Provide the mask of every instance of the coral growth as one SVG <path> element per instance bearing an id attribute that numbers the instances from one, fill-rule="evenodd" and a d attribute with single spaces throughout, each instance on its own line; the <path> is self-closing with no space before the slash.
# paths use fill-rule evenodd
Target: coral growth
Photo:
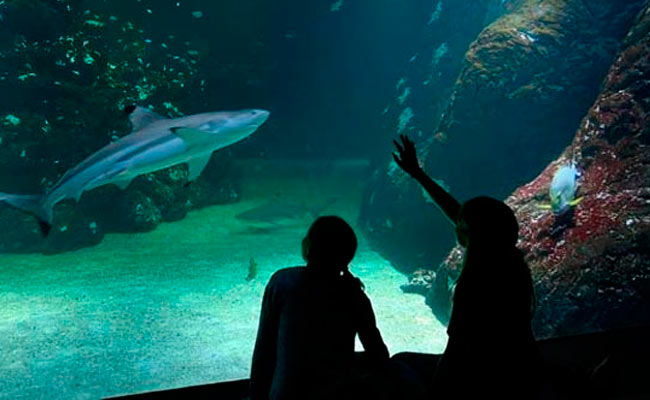
<path id="1" fill-rule="evenodd" d="M 428 291 L 432 290 L 434 281 L 436 276 L 434 271 L 423 269 L 419 269 L 410 274 L 408 283 L 401 286 L 402 291 L 406 293 L 417 293 L 422 295 L 426 295 Z"/>

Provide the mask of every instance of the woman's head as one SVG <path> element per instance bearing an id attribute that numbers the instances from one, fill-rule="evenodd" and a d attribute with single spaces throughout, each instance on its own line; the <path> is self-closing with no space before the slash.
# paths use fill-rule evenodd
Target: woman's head
<path id="1" fill-rule="evenodd" d="M 515 216 L 512 210 L 503 202 L 486 196 L 481 196 L 469 200 L 462 205 L 459 214 L 457 225 L 457 235 L 459 244 L 466 247 L 471 243 L 489 246 L 515 246 L 518 238 L 518 224 Z"/>
<path id="2" fill-rule="evenodd" d="M 351 227 L 342 219 L 336 216 L 324 216 L 316 219 L 312 224 L 302 242 L 302 251 L 303 257 L 309 265 L 316 265 L 334 269 L 340 271 L 345 270 L 355 254 L 357 247 L 357 239 L 355 234 Z"/>

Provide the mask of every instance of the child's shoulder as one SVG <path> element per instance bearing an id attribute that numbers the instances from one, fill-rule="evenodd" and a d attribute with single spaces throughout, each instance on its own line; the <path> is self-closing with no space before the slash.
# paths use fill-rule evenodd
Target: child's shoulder
<path id="1" fill-rule="evenodd" d="M 298 266 L 294 267 L 289 267 L 280 269 L 274 272 L 271 277 L 271 281 L 280 281 L 295 278 L 302 276 L 305 272 L 306 268 L 302 266 Z"/>

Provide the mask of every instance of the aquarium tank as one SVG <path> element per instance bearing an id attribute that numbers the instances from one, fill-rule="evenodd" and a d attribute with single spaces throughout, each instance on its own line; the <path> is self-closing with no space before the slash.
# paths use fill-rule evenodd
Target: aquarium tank
<path id="1" fill-rule="evenodd" d="M 650 324 L 650 9 L 646 0 L 248 0 L 0 0 L 0 398 L 91 399 L 248 378 L 264 287 L 272 274 L 280 268 L 303 265 L 300 244 L 309 226 L 318 215 L 340 215 L 354 227 L 361 243 L 349 269 L 363 280 L 389 352 L 443 352 L 451 298 L 463 255 L 452 229 L 431 200 L 392 160 L 393 139 L 406 134 L 415 142 L 424 170 L 460 201 L 482 194 L 504 200 L 515 212 L 520 224 L 519 245 L 533 274 L 537 306 L 532 325 L 538 339 Z"/>

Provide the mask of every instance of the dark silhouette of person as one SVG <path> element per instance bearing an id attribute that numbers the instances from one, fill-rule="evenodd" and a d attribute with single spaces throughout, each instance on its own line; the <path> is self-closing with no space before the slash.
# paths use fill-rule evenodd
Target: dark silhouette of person
<path id="1" fill-rule="evenodd" d="M 424 188 L 455 228 L 458 243 L 466 249 L 461 272 L 456 282 L 453 297 L 451 315 L 447 331 L 448 343 L 438 363 L 431 388 L 431 395 L 441 398 L 461 398 L 494 395 L 498 398 L 529 398 L 535 395 L 540 359 L 530 322 L 534 311 L 534 294 L 531 273 L 521 251 L 516 246 L 518 238 L 518 223 L 513 212 L 504 202 L 488 197 L 477 197 L 469 200 L 462 205 L 425 173 L 418 162 L 414 143 L 408 137 L 401 135 L 401 142 L 394 141 L 398 153 L 393 153 L 394 161 Z"/>
<path id="2" fill-rule="evenodd" d="M 335 216 L 323 216 L 315 220 L 302 242 L 302 254 L 307 266 L 281 269 L 273 274 L 265 289 L 257 337 L 253 357 L 250 383 L 252 400 L 283 399 L 311 399 L 342 398 L 339 394 L 352 385 L 349 381 L 355 358 L 355 337 L 357 333 L 368 358 L 377 365 L 388 360 L 389 354 L 376 325 L 374 313 L 361 281 L 349 272 L 348 267 L 356 251 L 357 241 L 354 231 L 343 219 Z"/>

